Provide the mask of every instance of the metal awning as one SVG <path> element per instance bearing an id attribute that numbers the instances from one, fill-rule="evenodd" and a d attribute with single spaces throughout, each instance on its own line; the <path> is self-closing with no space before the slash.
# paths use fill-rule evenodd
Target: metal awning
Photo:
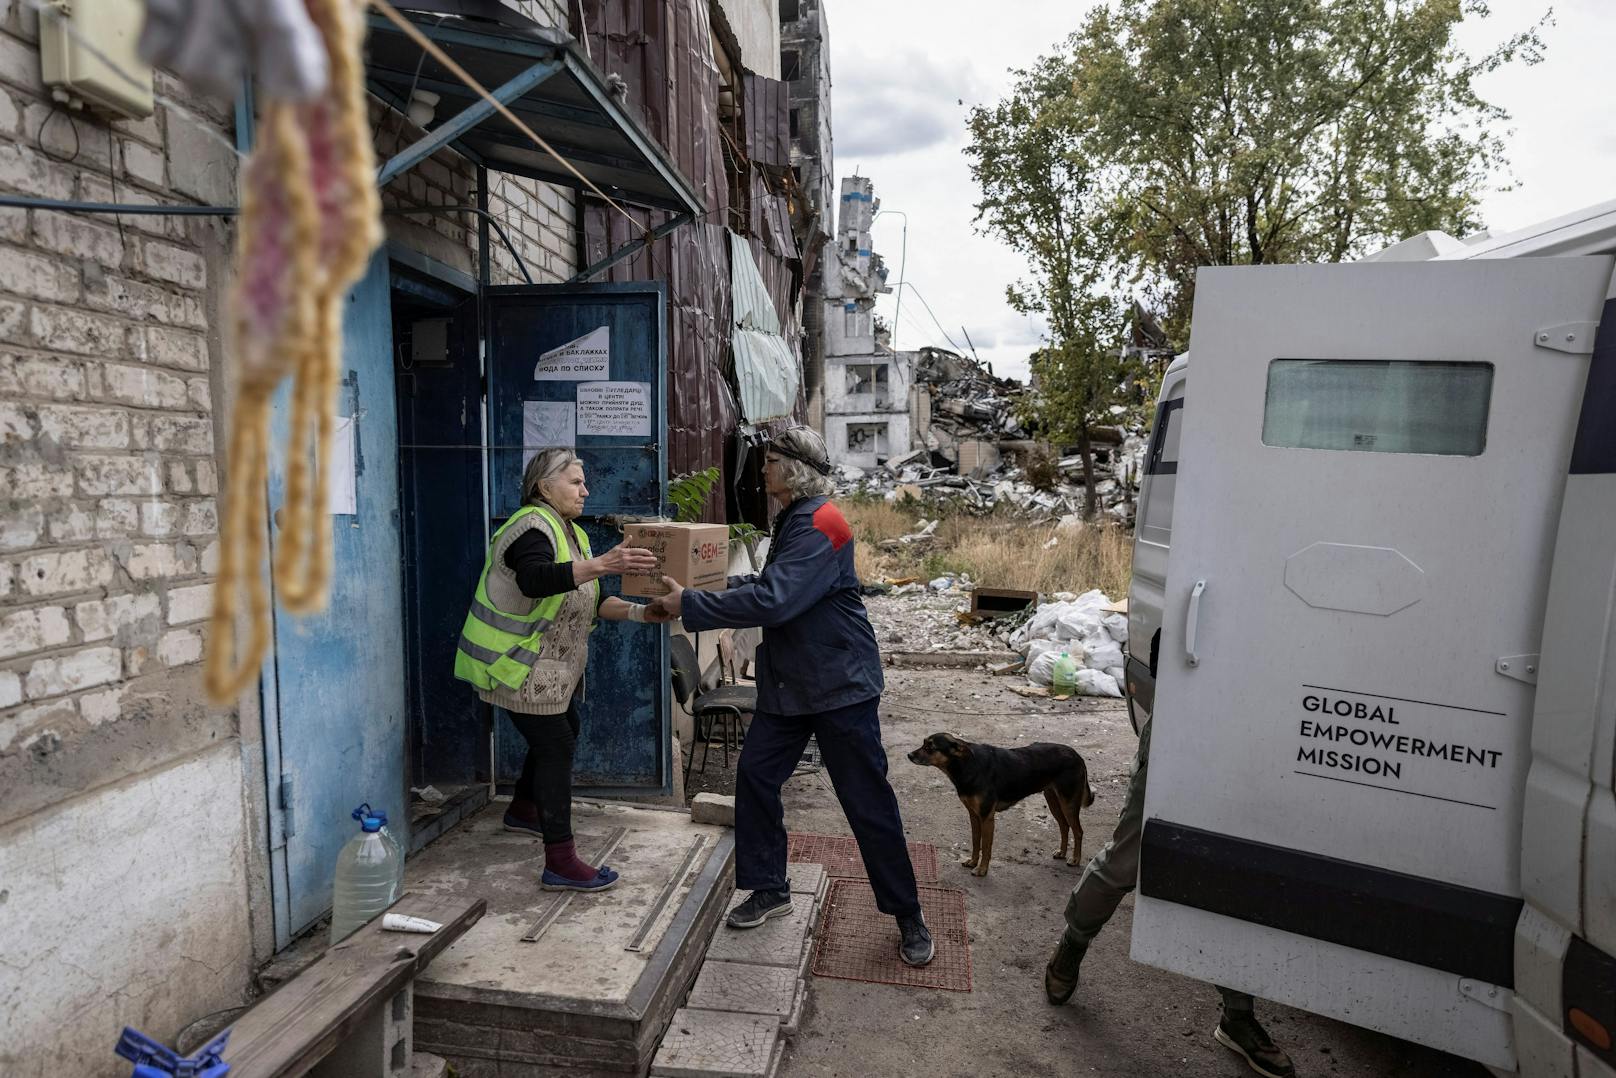
<path id="1" fill-rule="evenodd" d="M 521 20 L 523 25 L 417 12 L 406 17 L 551 145 L 569 163 L 615 201 L 671 211 L 683 220 L 703 213 L 705 208 L 689 181 L 682 176 L 659 144 L 612 94 L 603 75 L 582 55 L 568 34 Z M 366 72 L 368 89 L 403 112 L 413 87 L 441 96 L 426 137 L 386 161 L 378 177 L 382 184 L 448 145 L 485 168 L 579 189 L 580 181 L 383 16 L 370 15 Z"/>

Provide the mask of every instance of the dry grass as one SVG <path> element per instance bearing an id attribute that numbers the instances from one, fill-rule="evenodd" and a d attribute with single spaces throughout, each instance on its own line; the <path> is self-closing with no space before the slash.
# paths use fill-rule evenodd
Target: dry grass
<path id="1" fill-rule="evenodd" d="M 1081 592 L 1098 587 L 1114 600 L 1126 595 L 1131 567 L 1131 534 L 1117 527 L 1099 524 L 1076 531 L 1058 531 L 1052 522 L 1033 524 L 1006 512 L 977 517 L 962 514 L 944 517 L 929 543 L 910 545 L 891 552 L 880 550 L 879 543 L 916 531 L 921 515 L 917 506 L 850 500 L 840 504 L 856 535 L 856 564 L 861 579 L 871 581 L 909 577 L 933 577 L 946 573 L 968 573 L 974 582 L 985 586 L 1030 589 L 1048 594 L 1059 591 Z M 1056 539 L 1054 546 L 1044 546 L 1052 537 Z"/>

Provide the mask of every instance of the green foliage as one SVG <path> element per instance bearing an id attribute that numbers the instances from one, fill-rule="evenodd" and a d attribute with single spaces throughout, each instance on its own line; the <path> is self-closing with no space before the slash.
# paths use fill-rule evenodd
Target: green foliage
<path id="1" fill-rule="evenodd" d="M 1006 291 L 1011 307 L 1046 322 L 1045 344 L 1031 359 L 1039 389 L 1022 418 L 1053 442 L 1079 445 L 1088 465 L 1088 432 L 1113 404 L 1147 410 L 1160 372 L 1139 359 L 1124 359 L 1122 294 L 1134 291 L 1157 312 L 1175 350 L 1187 346 L 1195 274 L 1201 266 L 1342 261 L 1429 228 L 1462 235 L 1476 227 L 1479 198 L 1505 161 L 1497 129 L 1508 115 L 1478 95 L 1477 79 L 1507 64 L 1541 60 L 1543 19 L 1476 59 L 1458 48 L 1453 37 L 1461 20 L 1489 16 L 1486 0 L 1115 0 L 1092 7 L 1062 48 L 1019 71 L 1007 98 L 969 112 L 967 158 L 981 193 L 975 224 L 1025 257 L 1027 273 Z"/>
<path id="2" fill-rule="evenodd" d="M 706 504 L 721 478 L 720 468 L 716 466 L 704 470 L 675 477 L 668 483 L 668 499 L 675 508 L 674 521 L 684 523 L 696 522 L 702 514 Z"/>
<path id="3" fill-rule="evenodd" d="M 668 482 L 668 499 L 675 508 L 674 521 L 684 523 L 694 523 L 700 518 L 710 497 L 720 482 L 721 472 L 720 467 L 715 466 L 703 470 L 678 476 Z M 759 529 L 747 522 L 729 524 L 729 539 L 750 545 L 763 534 Z"/>
<path id="4" fill-rule="evenodd" d="M 1461 235 L 1476 228 L 1479 199 L 1505 161 L 1498 127 L 1508 115 L 1479 96 L 1477 78 L 1516 60 L 1532 65 L 1542 58 L 1541 21 L 1474 59 L 1453 43 L 1460 21 L 1490 14 L 1483 0 L 1120 0 L 1091 10 L 1061 55 L 1043 60 L 1046 84 L 1064 78 L 1066 90 L 1046 107 L 1081 146 L 1095 186 L 1103 191 L 1104 216 L 1091 224 L 1111 245 L 1120 268 L 1153 299 L 1175 344 L 1186 344 L 1195 273 L 1200 266 L 1343 261 L 1429 228 Z"/>

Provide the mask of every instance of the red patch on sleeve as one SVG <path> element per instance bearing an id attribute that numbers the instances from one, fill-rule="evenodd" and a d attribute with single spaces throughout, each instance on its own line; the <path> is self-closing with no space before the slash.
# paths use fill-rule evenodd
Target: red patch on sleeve
<path id="1" fill-rule="evenodd" d="M 813 524 L 830 542 L 834 550 L 838 551 L 853 538 L 850 527 L 839 509 L 832 503 L 828 501 L 813 513 Z"/>

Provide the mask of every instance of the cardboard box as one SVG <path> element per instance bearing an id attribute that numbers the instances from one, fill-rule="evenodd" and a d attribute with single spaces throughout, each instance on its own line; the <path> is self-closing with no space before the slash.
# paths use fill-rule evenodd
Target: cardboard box
<path id="1" fill-rule="evenodd" d="M 726 588 L 729 556 L 728 526 L 720 524 L 651 523 L 632 523 L 624 527 L 624 545 L 648 548 L 658 556 L 658 567 L 652 574 L 644 576 L 624 575 L 621 579 L 621 594 L 627 597 L 653 598 L 666 594 L 668 589 L 660 577 L 669 575 L 687 589 L 717 591 Z"/>

